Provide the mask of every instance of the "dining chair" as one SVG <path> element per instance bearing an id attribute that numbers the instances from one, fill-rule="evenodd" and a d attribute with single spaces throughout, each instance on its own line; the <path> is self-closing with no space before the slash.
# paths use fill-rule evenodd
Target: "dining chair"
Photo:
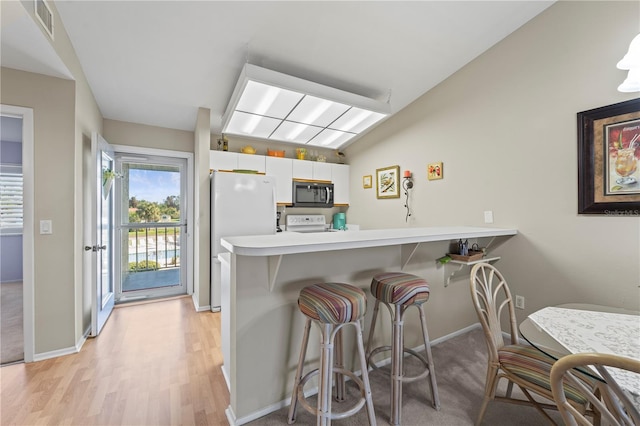
<path id="1" fill-rule="evenodd" d="M 626 357 L 608 354 L 594 353 L 577 353 L 563 357 L 555 363 L 551 370 L 550 376 L 553 396 L 566 426 L 593 425 L 581 412 L 577 411 L 573 405 L 569 404 L 563 390 L 564 383 L 570 383 L 581 391 L 587 398 L 598 413 L 603 424 L 615 426 L 640 425 L 640 418 L 639 409 L 640 395 L 631 395 L 626 391 L 621 389 L 620 385 L 611 377 L 607 368 L 612 367 L 632 372 L 628 379 L 640 384 L 640 361 Z M 591 368 L 596 370 L 604 382 L 597 381 L 595 390 L 584 385 L 582 381 L 575 377 L 575 368 Z"/>
<path id="2" fill-rule="evenodd" d="M 470 287 L 473 304 L 483 329 L 488 350 L 488 363 L 484 397 L 476 423 L 480 426 L 489 402 L 493 400 L 534 406 L 551 424 L 557 424 L 545 410 L 556 409 L 550 383 L 550 370 L 555 360 L 537 349 L 519 340 L 513 299 L 506 281 L 498 269 L 487 263 L 478 263 L 473 266 L 470 275 Z M 581 412 L 587 412 L 587 400 L 574 386 L 566 385 L 565 391 L 570 401 Z M 510 340 L 505 344 L 501 322 L 503 316 L 508 320 Z M 496 395 L 498 384 L 502 378 L 508 380 L 505 395 Z M 527 399 L 513 397 L 512 393 L 514 382 L 520 389 Z M 537 401 L 530 393 L 544 397 L 545 401 Z M 593 380 L 584 374 L 582 378 L 588 383 Z"/>

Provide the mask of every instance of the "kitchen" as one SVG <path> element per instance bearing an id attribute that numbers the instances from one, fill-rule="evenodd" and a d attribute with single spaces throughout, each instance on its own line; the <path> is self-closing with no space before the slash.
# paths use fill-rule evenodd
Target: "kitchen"
<path id="1" fill-rule="evenodd" d="M 637 300 L 639 223 L 636 217 L 598 217 L 576 215 L 576 112 L 635 98 L 615 91 L 625 74 L 614 67 L 638 28 L 638 5 L 632 2 L 557 2 L 544 12 L 400 112 L 344 151 L 350 170 L 348 220 L 365 229 L 457 225 L 484 226 L 484 211 L 494 212 L 494 223 L 485 225 L 518 229 L 519 234 L 495 250 L 503 257 L 498 263 L 517 293 L 527 297 L 527 310 L 518 312 L 521 316 L 542 306 L 577 299 L 631 305 Z M 48 352 L 76 345 L 82 334 L 81 273 L 76 271 L 78 262 L 56 257 L 55 245 L 75 254 L 73 239 L 81 239 L 81 231 L 74 230 L 75 202 L 71 194 L 59 194 L 55 201 L 39 196 L 39 211 L 51 210 L 60 203 L 66 206 L 54 220 L 76 237 L 63 238 L 59 232 L 49 237 L 38 236 L 38 261 L 37 277 L 51 276 L 50 271 L 59 271 L 52 285 L 46 285 L 38 278 L 36 298 L 58 300 L 59 307 L 48 307 L 47 320 L 36 342 L 37 352 Z M 57 123 L 64 123 L 64 136 L 50 123 L 40 123 L 39 133 L 52 135 L 58 153 L 51 147 L 38 144 L 36 157 L 51 181 L 62 182 L 72 188 L 77 179 L 74 170 L 49 167 L 46 158 L 60 156 L 73 158 L 83 143 L 74 139 L 76 108 L 84 111 L 82 98 L 75 107 L 66 81 L 48 80 L 3 69 L 2 102 L 35 106 L 36 112 L 55 110 L 54 106 L 24 96 L 25 87 L 38 83 L 55 90 L 50 92 L 62 117 Z M 97 111 L 94 128 L 100 128 L 107 139 L 124 144 L 144 144 L 160 148 L 175 147 L 177 140 L 186 151 L 194 146 L 194 132 L 168 129 L 102 117 Z M 463 328 L 474 322 L 464 282 L 454 280 L 445 290 L 440 273 L 426 273 L 439 303 L 434 308 L 431 333 L 436 338 Z M 374 188 L 363 188 L 362 177 L 373 175 L 377 169 L 395 165 L 413 172 L 414 184 L 410 197 L 412 214 L 405 222 L 404 199 L 377 199 Z M 208 113 L 195 131 L 200 168 L 198 198 L 202 200 L 201 224 L 207 221 L 209 152 L 214 149 L 217 136 L 208 131 Z M 201 269 L 194 289 L 201 308 L 208 305 L 209 289 L 208 241 L 201 243 Z M 229 151 L 236 153 L 250 143 L 262 155 L 268 148 L 288 150 L 292 148 L 257 141 L 229 138 Z M 444 180 L 426 180 L 426 163 L 444 162 Z M 419 251 L 413 261 L 426 263 L 446 250 L 438 246 L 432 254 Z M 54 185 L 37 178 L 44 195 L 56 192 Z M 332 149 L 322 154 L 333 160 Z M 333 210 L 324 214 L 328 221 L 333 217 Z M 208 226 L 202 226 L 202 235 L 208 235 Z M 600 25 L 604 19 L 617 25 Z"/>

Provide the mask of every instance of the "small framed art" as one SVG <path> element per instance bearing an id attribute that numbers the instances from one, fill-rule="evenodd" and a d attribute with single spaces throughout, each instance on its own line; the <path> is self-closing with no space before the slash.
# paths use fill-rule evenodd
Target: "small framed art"
<path id="1" fill-rule="evenodd" d="M 367 176 L 363 176 L 363 188 L 372 188 L 372 175 L 365 175 Z"/>
<path id="2" fill-rule="evenodd" d="M 399 183 L 399 165 L 382 168 L 376 170 L 376 194 L 378 199 L 389 198 L 400 198 Z"/>
<path id="3" fill-rule="evenodd" d="M 443 165 L 442 161 L 437 163 L 431 163 L 427 165 L 427 176 L 428 180 L 433 180 L 442 179 L 443 177 Z"/>

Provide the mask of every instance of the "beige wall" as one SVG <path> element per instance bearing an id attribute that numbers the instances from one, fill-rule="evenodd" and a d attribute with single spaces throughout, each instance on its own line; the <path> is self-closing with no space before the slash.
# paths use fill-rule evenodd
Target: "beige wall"
<path id="1" fill-rule="evenodd" d="M 104 129 L 104 137 L 110 144 L 134 146 L 148 148 L 170 150 L 194 153 L 194 132 L 164 128 L 159 127 L 107 119 L 104 119 L 103 123 Z"/>
<path id="2" fill-rule="evenodd" d="M 75 155 L 75 82 L 6 68 L 2 68 L 0 79 L 0 103 L 10 105 L 32 108 L 34 112 L 34 219 L 35 223 L 34 242 L 35 354 L 42 353 L 75 346 L 76 340 L 74 333 L 76 317 L 75 293 L 76 279 L 75 239 L 77 223 L 81 218 L 77 217 L 75 208 L 76 196 L 74 191 L 76 172 L 73 162 Z M 53 224 L 53 235 L 41 235 L 37 232 L 39 220 L 51 220 Z"/>
<path id="3" fill-rule="evenodd" d="M 627 75 L 614 67 L 640 28 L 640 2 L 558 2 L 530 22 L 346 150 L 352 167 L 351 206 L 347 213 L 349 221 L 367 228 L 445 225 L 484 225 L 484 210 L 493 210 L 495 218 L 494 227 L 516 227 L 520 234 L 501 245 L 496 251 L 504 256 L 496 265 L 503 271 L 514 293 L 526 296 L 526 310 L 517 312 L 520 317 L 544 306 L 569 302 L 586 302 L 640 308 L 640 218 L 577 215 L 577 152 L 576 113 L 582 111 L 634 98 L 638 94 L 622 94 L 615 89 Z M 396 165 L 414 172 L 415 184 L 410 201 L 412 212 L 409 222 L 405 223 L 404 198 L 377 201 L 374 189 L 362 189 L 361 176 L 374 175 L 376 168 Z M 467 279 L 455 281 L 445 289 L 440 281 L 432 284 L 435 292 L 429 302 L 453 307 L 429 329 L 436 338 L 452 328 L 451 323 L 462 326 L 476 321 L 470 303 Z M 444 161 L 444 180 L 431 181 L 426 180 L 426 163 Z"/>

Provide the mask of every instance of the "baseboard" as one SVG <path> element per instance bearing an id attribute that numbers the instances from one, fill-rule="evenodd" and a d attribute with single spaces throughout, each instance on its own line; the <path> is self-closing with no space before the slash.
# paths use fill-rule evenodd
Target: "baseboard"
<path id="1" fill-rule="evenodd" d="M 195 291 L 192 296 L 192 299 L 194 304 L 194 308 L 196 312 L 202 312 L 211 310 L 210 305 L 200 306 L 199 305 L 199 301 L 197 297 Z"/>
<path id="2" fill-rule="evenodd" d="M 219 306 L 215 307 L 212 307 L 211 310 L 213 312 L 219 312 L 221 311 L 221 307 Z"/>
<path id="3" fill-rule="evenodd" d="M 89 336 L 91 332 L 91 326 L 87 327 L 82 336 L 76 343 L 75 347 L 76 349 L 76 353 L 79 353 L 84 344 Z"/>
<path id="4" fill-rule="evenodd" d="M 230 426 L 239 426 L 253 421 L 290 405 L 291 401 L 290 397 L 289 397 L 276 403 L 254 412 L 239 419 L 236 416 L 231 406 L 228 406 L 225 412 Z M 305 398 L 318 394 L 318 388 L 314 387 L 304 392 Z M 349 380 L 349 378 L 345 376 L 345 379 Z"/>
<path id="5" fill-rule="evenodd" d="M 221 370 L 228 390 L 230 393 L 230 379 L 224 364 L 221 366 Z"/>
<path id="6" fill-rule="evenodd" d="M 70 347 L 43 353 L 34 354 L 33 362 L 42 361 L 44 360 L 72 354 L 75 354 L 79 352 L 78 346 Z"/>

